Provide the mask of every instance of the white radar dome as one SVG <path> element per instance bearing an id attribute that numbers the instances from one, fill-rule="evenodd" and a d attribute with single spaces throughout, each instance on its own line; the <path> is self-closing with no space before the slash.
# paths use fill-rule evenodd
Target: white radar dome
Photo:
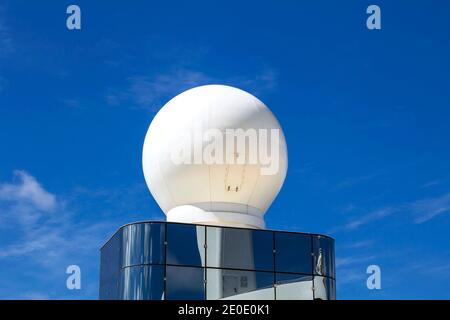
<path id="1" fill-rule="evenodd" d="M 143 170 L 146 182 L 151 193 L 167 217 L 167 221 L 214 225 L 259 228 L 265 228 L 263 216 L 281 188 L 286 175 L 288 162 L 285 138 L 279 123 L 270 110 L 258 99 L 245 91 L 225 85 L 205 85 L 188 90 L 176 96 L 161 108 L 151 123 L 145 138 L 143 149 Z"/>

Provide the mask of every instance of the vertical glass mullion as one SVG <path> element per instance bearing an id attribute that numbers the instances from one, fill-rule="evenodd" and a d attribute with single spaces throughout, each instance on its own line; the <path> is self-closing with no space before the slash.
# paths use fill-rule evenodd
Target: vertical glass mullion
<path id="1" fill-rule="evenodd" d="M 274 296 L 274 300 L 278 300 L 276 298 L 276 244 L 275 239 L 276 233 L 274 230 L 272 233 L 272 241 L 273 245 L 272 245 L 273 263 L 273 280 Z"/>
<path id="2" fill-rule="evenodd" d="M 167 300 L 167 292 L 166 288 L 167 278 L 166 280 L 167 274 L 167 222 L 164 222 L 164 288 L 164 300 Z"/>
<path id="3" fill-rule="evenodd" d="M 204 239 L 204 255 L 205 259 L 204 266 L 204 300 L 207 300 L 207 284 L 208 286 L 207 277 L 207 270 L 208 265 L 207 254 L 207 246 L 208 248 L 207 237 L 208 227 L 205 226 Z"/>
<path id="4" fill-rule="evenodd" d="M 311 243 L 310 252 L 312 268 L 311 267 L 312 275 L 312 286 L 313 296 L 313 300 L 315 300 L 315 287 L 314 283 L 315 275 L 315 263 L 314 246 L 314 242 L 313 235 L 310 235 Z"/>

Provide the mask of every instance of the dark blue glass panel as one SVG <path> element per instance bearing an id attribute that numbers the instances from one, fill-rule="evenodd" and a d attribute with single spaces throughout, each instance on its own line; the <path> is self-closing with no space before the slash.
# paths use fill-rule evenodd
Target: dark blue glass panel
<path id="1" fill-rule="evenodd" d="M 205 227 L 201 226 L 180 224 L 167 224 L 167 264 L 191 266 L 204 266 L 205 248 L 204 246 L 205 242 Z"/>
<path id="2" fill-rule="evenodd" d="M 270 231 L 254 230 L 233 228 L 207 227 L 207 266 L 221 268 L 241 269 L 265 271 L 273 271 L 273 233 Z"/>
<path id="3" fill-rule="evenodd" d="M 334 253 L 334 240 L 330 238 L 321 236 L 313 236 L 314 265 L 314 274 L 327 276 L 335 278 Z"/>
<path id="4" fill-rule="evenodd" d="M 336 300 L 336 281 L 332 279 L 328 279 L 329 289 L 329 299 L 332 300 Z"/>
<path id="5" fill-rule="evenodd" d="M 122 267 L 144 264 L 164 264 L 164 243 L 165 239 L 164 232 L 165 228 L 163 223 L 140 223 L 126 226 L 123 228 L 122 247 Z"/>
<path id="6" fill-rule="evenodd" d="M 101 248 L 100 267 L 100 275 L 99 298 L 101 300 L 112 300 L 119 299 L 118 288 L 119 284 L 120 266 L 120 246 L 122 237 L 122 230 L 120 230 Z"/>
<path id="7" fill-rule="evenodd" d="M 276 248 L 275 261 L 276 271 L 281 272 L 288 272 L 299 273 L 312 274 L 312 254 L 311 237 L 310 235 L 279 232 L 275 232 L 275 250 Z"/>
<path id="8" fill-rule="evenodd" d="M 144 266 L 127 267 L 121 270 L 121 274 L 119 292 L 120 299 L 125 300 L 161 300 L 165 297 L 163 296 L 164 288 L 164 266 L 154 265 L 142 265 Z"/>
<path id="9" fill-rule="evenodd" d="M 192 267 L 166 266 L 166 300 L 204 300 L 204 268 Z"/>

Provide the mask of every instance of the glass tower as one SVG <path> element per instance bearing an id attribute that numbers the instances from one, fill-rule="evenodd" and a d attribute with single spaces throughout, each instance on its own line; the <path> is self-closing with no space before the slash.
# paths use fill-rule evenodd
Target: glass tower
<path id="1" fill-rule="evenodd" d="M 139 222 L 123 226 L 111 237 L 101 249 L 100 284 L 100 299 L 139 300 L 205 300 L 225 299 L 290 300 L 335 299 L 334 240 L 327 236 L 315 234 L 200 225 L 166 222 Z"/>

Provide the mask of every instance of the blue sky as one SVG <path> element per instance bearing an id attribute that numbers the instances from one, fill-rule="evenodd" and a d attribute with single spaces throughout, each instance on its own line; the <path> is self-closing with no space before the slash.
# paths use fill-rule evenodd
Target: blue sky
<path id="1" fill-rule="evenodd" d="M 121 224 L 137 220 L 162 219 L 163 215 L 146 188 L 141 167 L 141 151 L 145 133 L 154 115 L 167 100 L 188 88 L 202 84 L 221 83 L 239 87 L 257 96 L 271 108 L 284 128 L 289 150 L 289 170 L 283 189 L 265 217 L 269 228 L 331 234 L 336 238 L 338 299 L 411 299 L 450 298 L 450 3 L 446 1 L 228 1 L 219 1 L 76 1 L 82 12 L 82 30 L 70 31 L 65 26 L 67 1 L 0 1 L 0 298 L 96 299 L 98 295 L 99 247 Z M 82 290 L 67 291 L 65 268 L 72 264 L 80 265 L 82 272 Z M 366 28 L 366 7 L 378 3 L 382 14 L 382 29 L 371 31 Z M 382 290 L 366 289 L 366 266 L 378 264 L 382 271 Z"/>

